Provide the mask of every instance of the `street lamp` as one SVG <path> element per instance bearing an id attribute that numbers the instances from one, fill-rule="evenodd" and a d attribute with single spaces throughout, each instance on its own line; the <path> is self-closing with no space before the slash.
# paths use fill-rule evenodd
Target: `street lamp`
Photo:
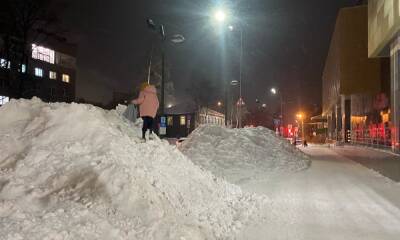
<path id="1" fill-rule="evenodd" d="M 167 36 L 164 25 L 163 24 L 159 25 L 156 25 L 154 21 L 151 19 L 147 19 L 146 21 L 148 28 L 155 32 L 157 32 L 161 38 L 162 48 L 162 60 L 161 81 L 161 96 L 160 107 L 161 115 L 163 115 L 165 110 L 165 43 L 167 40 L 172 43 L 177 44 L 184 43 L 185 39 L 181 34 L 177 34 L 173 35 L 170 37 Z M 148 74 L 147 79 L 148 83 L 150 83 L 150 79 L 152 63 L 152 57 L 154 48 L 153 44 L 152 49 L 150 55 L 148 70 Z"/>
<path id="2" fill-rule="evenodd" d="M 243 28 L 239 26 L 238 30 L 240 34 L 240 50 L 239 69 L 239 81 L 238 79 L 239 87 L 239 97 L 240 101 L 243 101 L 242 90 L 243 72 Z M 240 104 L 239 107 L 239 117 L 238 115 L 239 123 L 239 128 L 242 128 L 242 104 Z M 232 33 L 235 29 L 236 28 L 232 25 L 229 25 L 228 28 Z"/>
<path id="3" fill-rule="evenodd" d="M 242 75 L 243 49 L 243 28 L 239 25 L 238 30 L 240 33 L 240 67 L 239 65 L 240 70 L 238 84 L 239 82 L 239 101 L 241 102 L 243 101 L 242 90 Z M 214 20 L 220 24 L 226 23 L 229 16 L 229 15 L 228 11 L 222 8 L 219 8 L 214 11 Z M 243 127 L 242 126 L 242 105 L 244 104 L 240 104 L 239 107 L 239 117 L 238 115 L 239 123 L 239 128 Z M 228 25 L 227 27 L 232 33 L 235 29 L 236 28 L 232 25 Z M 232 80 L 231 84 L 234 85 Z M 227 114 L 227 109 L 226 112 Z"/>
<path id="4" fill-rule="evenodd" d="M 303 113 L 299 113 L 295 116 L 300 120 L 301 120 L 302 130 L 302 138 L 303 142 L 305 140 L 304 137 L 305 137 L 304 132 L 304 115 Z"/>
<path id="5" fill-rule="evenodd" d="M 280 94 L 279 95 L 280 99 L 280 112 L 281 126 L 283 126 L 283 107 L 284 103 L 283 99 L 283 95 L 282 91 L 278 91 L 278 89 L 274 87 L 270 89 L 271 94 L 276 95 Z"/>
<path id="6" fill-rule="evenodd" d="M 237 86 L 239 83 L 240 82 L 236 80 L 232 80 L 231 83 L 232 86 Z"/>
<path id="7" fill-rule="evenodd" d="M 217 22 L 222 23 L 226 20 L 226 12 L 222 9 L 217 9 L 214 13 L 214 17 Z"/>
<path id="8" fill-rule="evenodd" d="M 220 107 L 222 106 L 222 102 L 219 101 L 217 104 L 219 108 Z"/>

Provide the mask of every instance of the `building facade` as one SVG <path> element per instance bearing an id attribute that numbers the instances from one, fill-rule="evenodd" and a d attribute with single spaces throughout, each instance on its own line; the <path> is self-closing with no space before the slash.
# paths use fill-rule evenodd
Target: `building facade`
<path id="1" fill-rule="evenodd" d="M 164 135 L 169 138 L 175 138 L 186 137 L 199 126 L 204 124 L 208 124 L 224 126 L 225 124 L 225 115 L 217 111 L 206 108 L 202 108 L 197 111 L 193 110 L 189 110 L 183 111 L 179 108 L 170 108 L 166 110 L 165 120 L 159 121 L 162 125 L 162 122 L 165 121 L 166 130 Z"/>
<path id="2" fill-rule="evenodd" d="M 380 143 L 387 145 L 391 142 L 387 140 L 390 135 L 385 129 L 390 124 L 387 115 L 389 114 L 390 80 L 390 76 L 389 59 L 382 58 L 372 59 L 368 57 L 368 6 L 358 6 L 356 7 L 344 8 L 340 10 L 335 27 L 323 75 L 323 116 L 327 119 L 328 127 L 327 135 L 329 139 L 341 142 Z M 377 132 L 385 134 L 376 135 Z"/>
<path id="3" fill-rule="evenodd" d="M 389 116 L 391 124 L 391 133 L 392 149 L 398 153 L 400 150 L 400 82 L 400 0 L 370 0 L 368 4 L 368 49 L 369 57 L 375 59 L 386 57 L 390 57 L 390 70 L 391 74 L 390 91 L 390 114 Z"/>
<path id="4" fill-rule="evenodd" d="M 51 102 L 71 102 L 75 100 L 76 68 L 76 46 L 67 44 L 48 41 L 46 44 L 31 44 L 30 55 L 27 62 L 23 64 L 7 59 L 2 42 L 0 42 L 0 69 L 0 98 L 8 100 L 11 98 L 31 98 L 35 96 L 40 98 L 44 101 Z"/>

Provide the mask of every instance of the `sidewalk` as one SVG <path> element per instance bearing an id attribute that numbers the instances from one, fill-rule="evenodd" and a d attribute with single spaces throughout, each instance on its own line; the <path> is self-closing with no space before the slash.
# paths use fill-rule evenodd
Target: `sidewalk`
<path id="1" fill-rule="evenodd" d="M 368 168 L 372 169 L 378 172 L 382 175 L 391 179 L 397 182 L 400 182 L 400 156 L 393 153 L 387 152 L 380 150 L 365 147 L 351 146 L 345 145 L 347 146 L 342 146 L 332 147 L 331 149 L 338 154 L 344 157 L 354 161 L 363 165 Z"/>
<path id="2" fill-rule="evenodd" d="M 264 182 L 263 181 L 247 182 L 242 185 L 242 189 L 267 195 L 269 199 L 268 205 L 259 213 L 266 220 L 254 225 L 246 226 L 237 239 L 254 240 L 266 239 L 283 240 L 398 240 L 400 235 L 400 185 L 392 181 L 388 181 L 359 164 L 335 152 L 339 152 L 349 155 L 354 159 L 358 157 L 362 159 L 369 155 L 374 159 L 375 155 L 380 158 L 383 153 L 370 149 L 341 147 L 331 148 L 324 146 L 313 145 L 309 147 L 300 149 L 310 156 L 313 162 L 309 169 L 292 174 L 277 176 Z M 394 156 L 388 156 L 386 152 L 384 156 L 388 158 Z"/>

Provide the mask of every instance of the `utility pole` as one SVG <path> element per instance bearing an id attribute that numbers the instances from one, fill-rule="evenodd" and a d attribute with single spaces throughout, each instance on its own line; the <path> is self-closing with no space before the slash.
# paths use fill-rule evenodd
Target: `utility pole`
<path id="1" fill-rule="evenodd" d="M 165 105 L 165 50 L 163 46 L 162 53 L 162 66 L 161 83 L 161 111 L 161 115 L 164 115 Z"/>
<path id="2" fill-rule="evenodd" d="M 284 125 L 283 111 L 284 105 L 283 93 L 281 90 L 280 95 L 280 102 L 281 108 L 280 113 L 281 111 L 280 116 L 281 122 L 280 124 L 282 128 Z"/>
<path id="3" fill-rule="evenodd" d="M 225 119 L 225 125 L 227 128 L 228 124 L 228 84 L 225 78 L 224 89 L 224 93 L 225 97 L 224 95 L 225 101 L 224 99 L 225 103 L 224 107 Z"/>
<path id="4" fill-rule="evenodd" d="M 243 103 L 242 94 L 242 77 L 243 53 L 243 30 L 241 26 L 240 28 L 240 64 L 239 69 L 240 67 L 239 80 L 240 101 L 239 110 L 239 128 L 242 128 L 242 107 Z"/>

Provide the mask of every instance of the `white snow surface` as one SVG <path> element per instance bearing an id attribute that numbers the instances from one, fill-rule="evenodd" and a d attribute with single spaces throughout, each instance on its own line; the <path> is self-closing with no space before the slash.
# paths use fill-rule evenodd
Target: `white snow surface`
<path id="1" fill-rule="evenodd" d="M 262 211 L 266 219 L 263 223 L 248 227 L 241 232 L 240 239 L 253 240 L 267 239 L 282 240 L 398 240 L 400 235 L 400 185 L 338 153 L 335 149 L 321 146 L 312 146 L 301 149 L 312 157 L 313 163 L 309 169 L 291 174 L 284 177 L 276 176 L 270 181 L 249 182 L 240 186 L 245 189 L 268 195 L 269 203 Z M 361 155 L 371 154 L 371 158 L 380 154 L 378 151 L 372 154 L 370 151 Z M 357 151 L 364 151 L 359 148 L 352 152 L 355 156 L 359 155 Z"/>
<path id="2" fill-rule="evenodd" d="M 0 239 L 14 240 L 25 239 L 35 240 L 82 239 L 175 239 L 182 240 L 213 239 L 235 239 L 241 228 L 252 220 L 257 220 L 256 214 L 266 201 L 266 196 L 243 193 L 240 187 L 230 184 L 195 165 L 178 150 L 167 143 L 158 139 L 145 143 L 139 143 L 140 128 L 130 123 L 121 116 L 122 107 L 112 111 L 106 111 L 90 105 L 57 103 L 47 104 L 35 98 L 31 100 L 13 100 L 0 108 Z"/>
<path id="3" fill-rule="evenodd" d="M 221 126 L 213 125 L 203 125 L 194 131 L 180 147 L 180 150 L 194 162 L 206 169 L 211 171 L 216 175 L 227 179 L 232 182 L 241 183 L 248 181 L 265 179 L 275 174 L 289 173 L 307 169 L 311 163 L 309 157 L 292 145 L 286 140 L 276 136 L 275 132 L 262 127 L 255 128 L 229 129 Z"/>

